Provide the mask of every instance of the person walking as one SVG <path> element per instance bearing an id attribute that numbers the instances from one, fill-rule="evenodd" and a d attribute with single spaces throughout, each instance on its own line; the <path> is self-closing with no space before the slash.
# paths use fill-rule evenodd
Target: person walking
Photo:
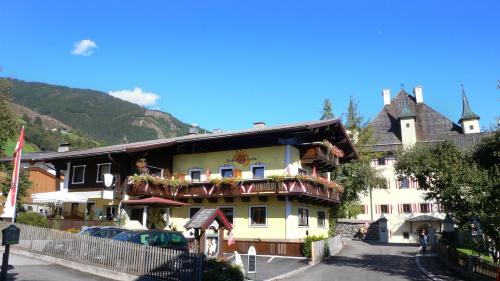
<path id="1" fill-rule="evenodd" d="M 421 232 L 419 242 L 420 242 L 421 250 L 422 253 L 426 253 L 426 249 L 428 244 L 428 237 L 425 231 L 425 229 L 422 229 Z"/>

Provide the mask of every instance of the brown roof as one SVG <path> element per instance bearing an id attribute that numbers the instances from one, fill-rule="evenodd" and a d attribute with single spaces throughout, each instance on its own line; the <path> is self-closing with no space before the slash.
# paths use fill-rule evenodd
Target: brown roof
<path id="1" fill-rule="evenodd" d="M 267 133 L 284 133 L 299 130 L 309 130 L 332 125 L 338 125 L 342 133 L 347 136 L 346 132 L 339 119 L 330 119 L 326 120 L 303 122 L 281 125 L 247 129 L 235 131 L 219 133 L 207 134 L 189 135 L 164 139 L 160 139 L 124 144 L 93 148 L 84 150 L 79 150 L 64 152 L 58 152 L 29 154 L 25 154 L 23 160 L 30 161 L 40 161 L 71 158 L 78 157 L 84 157 L 104 155 L 116 153 L 128 153 L 163 147 L 173 146 L 173 145 L 198 141 L 213 140 L 242 136 L 246 136 L 257 135 Z M 348 137 L 348 146 L 352 151 L 346 151 L 346 155 L 353 155 L 355 159 L 357 156 L 357 152 Z"/>
<path id="2" fill-rule="evenodd" d="M 185 229 L 198 228 L 205 229 L 209 227 L 211 223 L 215 220 L 224 225 L 227 230 L 232 230 L 232 226 L 219 208 L 201 208 L 184 226 Z"/>
<path id="3" fill-rule="evenodd" d="M 385 105 L 382 110 L 374 119 L 370 124 L 374 130 L 374 136 L 375 144 L 371 146 L 372 150 L 376 152 L 391 151 L 395 151 L 402 148 L 400 125 L 398 117 L 403 108 L 405 98 L 411 111 L 415 112 L 415 124 L 416 128 L 417 142 L 426 143 L 430 144 L 447 140 L 455 144 L 459 148 L 464 151 L 469 150 L 475 146 L 487 133 L 464 134 L 461 127 L 440 113 L 436 111 L 425 103 L 417 104 L 414 96 L 409 94 L 403 89 L 391 101 L 390 105 Z"/>

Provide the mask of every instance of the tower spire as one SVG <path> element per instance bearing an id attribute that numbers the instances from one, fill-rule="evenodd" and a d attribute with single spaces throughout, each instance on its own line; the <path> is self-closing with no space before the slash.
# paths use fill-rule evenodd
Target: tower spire
<path id="1" fill-rule="evenodd" d="M 408 95 L 405 95 L 405 97 L 403 100 L 402 108 L 400 113 L 398 116 L 399 119 L 406 118 L 415 118 L 416 116 L 416 115 L 411 108 L 408 103 Z"/>
<path id="2" fill-rule="evenodd" d="M 472 120 L 479 119 L 481 118 L 471 110 L 468 100 L 466 96 L 463 84 L 461 86 L 462 94 L 463 108 L 462 115 L 459 121 L 460 122 L 468 120 Z"/>

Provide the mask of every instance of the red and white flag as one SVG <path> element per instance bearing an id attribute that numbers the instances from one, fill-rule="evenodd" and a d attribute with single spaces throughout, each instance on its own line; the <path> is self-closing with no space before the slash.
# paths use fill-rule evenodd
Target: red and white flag
<path id="1" fill-rule="evenodd" d="M 20 166 L 22 150 L 24 143 L 24 127 L 23 127 L 20 134 L 19 139 L 16 146 L 13 154 L 13 158 L 14 164 L 12 177 L 10 189 L 4 207 L 3 212 L 0 217 L 5 218 L 12 218 L 13 223 L 15 219 L 16 209 L 16 205 L 18 186 Z"/>

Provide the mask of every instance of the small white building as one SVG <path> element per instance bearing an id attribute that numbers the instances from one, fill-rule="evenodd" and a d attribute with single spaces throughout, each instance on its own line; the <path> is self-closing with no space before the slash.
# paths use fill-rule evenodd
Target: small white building
<path id="1" fill-rule="evenodd" d="M 361 201 L 363 212 L 356 219 L 377 221 L 382 215 L 387 219 L 389 242 L 402 243 L 413 243 L 418 242 L 418 235 L 422 229 L 426 230 L 430 237 L 430 243 L 434 241 L 433 234 L 441 229 L 441 223 L 445 215 L 435 202 L 425 200 L 425 191 L 419 189 L 418 183 L 406 178 L 399 181 L 394 171 L 395 153 L 399 150 L 412 146 L 417 143 L 433 143 L 448 140 L 456 144 L 460 149 L 469 150 L 477 144 L 484 134 L 480 132 L 479 116 L 472 112 L 463 88 L 462 93 L 463 112 L 458 124 L 453 122 L 426 104 L 423 99 L 423 89 L 420 85 L 414 88 L 413 95 L 409 94 L 403 89 L 391 100 L 389 89 L 382 90 L 384 105 L 380 112 L 371 123 L 374 130 L 375 144 L 371 147 L 372 151 L 383 156 L 373 160 L 371 165 L 380 170 L 387 181 L 387 189 L 373 189 L 370 194 L 361 196 Z"/>

